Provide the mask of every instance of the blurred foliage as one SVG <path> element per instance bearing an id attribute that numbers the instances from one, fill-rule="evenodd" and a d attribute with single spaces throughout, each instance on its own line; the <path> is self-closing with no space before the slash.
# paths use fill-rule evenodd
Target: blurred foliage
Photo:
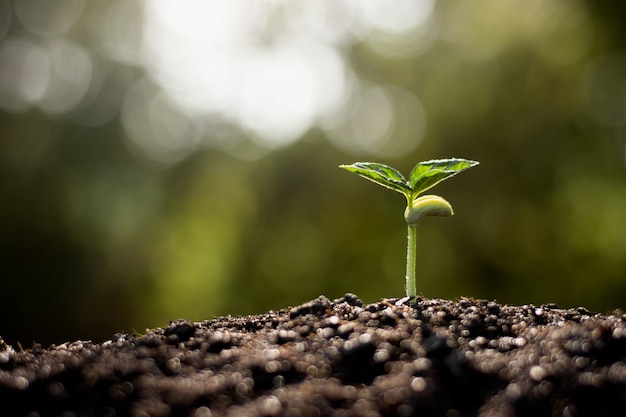
<path id="1" fill-rule="evenodd" d="M 418 290 L 428 297 L 447 298 L 470 296 L 514 304 L 555 302 L 564 307 L 581 305 L 601 313 L 626 306 L 626 35 L 621 16 L 626 16 L 626 6 L 618 2 L 527 2 L 520 4 L 465 0 L 437 2 L 426 25 L 430 31 L 416 43 L 402 43 L 404 37 L 373 32 L 338 48 L 364 95 L 345 98 L 352 118 L 335 121 L 332 129 L 316 122 L 290 140 L 269 147 L 255 131 L 219 117 L 211 119 L 208 143 L 194 137 L 168 152 L 168 142 L 152 154 L 140 141 L 152 135 L 139 124 L 145 112 L 136 92 L 154 89 L 158 79 L 130 54 L 141 35 L 141 2 L 112 2 L 110 8 L 135 11 L 138 24 L 117 27 L 118 55 L 108 54 L 95 30 L 110 15 L 109 2 L 63 1 L 65 14 L 52 15 L 44 0 L 0 1 L 0 278 L 0 335 L 10 343 L 59 343 L 73 338 L 102 340 L 117 332 L 164 325 L 179 316 L 198 321 L 218 315 L 250 314 L 294 305 L 322 294 L 334 298 L 353 291 L 366 302 L 404 294 L 405 238 L 404 199 L 337 169 L 338 164 L 371 159 L 408 171 L 416 162 L 432 158 L 461 157 L 481 161 L 477 169 L 437 189 L 455 208 L 456 215 L 446 221 L 427 221 L 418 229 Z M 14 86 L 11 68 L 42 57 L 37 50 L 69 38 L 82 49 L 60 48 L 79 62 L 92 62 L 91 85 L 70 104 L 74 75 L 53 69 L 65 61 L 49 61 L 57 96 L 36 89 L 39 74 L 20 73 Z M 158 139 L 189 132 L 211 117 L 185 116 L 185 108 L 163 98 L 151 107 L 161 124 L 151 130 Z M 396 121 L 384 141 L 374 134 L 390 116 Z M 355 143 L 345 140 L 347 131 L 357 135 Z"/>

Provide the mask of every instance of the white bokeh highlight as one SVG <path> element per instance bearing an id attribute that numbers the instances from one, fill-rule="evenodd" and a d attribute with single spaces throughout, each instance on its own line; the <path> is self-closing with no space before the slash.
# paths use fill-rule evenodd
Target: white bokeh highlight
<path id="1" fill-rule="evenodd" d="M 365 101 L 356 105 L 350 102 L 354 97 L 355 76 L 341 48 L 367 38 L 385 37 L 386 46 L 391 39 L 385 34 L 391 34 L 399 39 L 406 33 L 414 35 L 417 28 L 427 22 L 433 10 L 433 0 L 395 0 L 383 3 L 373 1 L 265 2 L 250 3 L 240 0 L 228 2 L 207 2 L 199 0 L 184 0 L 184 4 L 152 1 L 146 3 L 141 59 L 151 78 L 183 113 L 192 118 L 202 116 L 231 123 L 237 127 L 259 146 L 271 150 L 292 144 L 314 126 L 322 128 L 344 149 L 359 153 L 371 153 L 392 149 L 409 149 L 415 146 L 389 146 L 389 136 L 396 131 L 398 104 L 396 94 L 387 94 L 385 89 L 374 89 L 362 96 Z M 137 137 L 136 129 L 127 127 L 131 140 L 144 149 L 151 146 L 162 149 L 162 144 Z M 180 137 L 180 150 L 191 150 L 185 138 Z M 420 103 L 418 119 L 422 128 L 423 109 Z M 339 121 L 341 114 L 349 119 Z M 352 125 L 347 134 L 346 124 Z"/>

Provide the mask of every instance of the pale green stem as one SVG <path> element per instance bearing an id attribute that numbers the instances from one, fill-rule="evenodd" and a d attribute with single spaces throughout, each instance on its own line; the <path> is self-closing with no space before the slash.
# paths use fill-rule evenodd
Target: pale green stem
<path id="1" fill-rule="evenodd" d="M 406 292 L 407 296 L 416 296 L 416 255 L 417 249 L 416 234 L 417 224 L 408 224 L 408 233 L 407 256 L 406 279 Z"/>

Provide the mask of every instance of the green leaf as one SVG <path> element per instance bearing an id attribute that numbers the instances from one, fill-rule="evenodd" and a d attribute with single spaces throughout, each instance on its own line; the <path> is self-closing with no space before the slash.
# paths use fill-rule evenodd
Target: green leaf
<path id="1" fill-rule="evenodd" d="M 478 162 L 459 158 L 450 158 L 452 159 L 431 160 L 418 163 L 413 169 L 409 177 L 408 183 L 412 190 L 412 194 L 413 198 L 440 182 L 465 170 L 474 166 L 478 165 Z"/>
<path id="2" fill-rule="evenodd" d="M 374 182 L 382 186 L 401 193 L 407 196 L 411 195 L 412 190 L 405 179 L 400 172 L 384 164 L 367 162 L 357 162 L 350 165 L 340 165 L 339 167 L 344 169 L 350 172 L 354 172 L 364 178 Z"/>

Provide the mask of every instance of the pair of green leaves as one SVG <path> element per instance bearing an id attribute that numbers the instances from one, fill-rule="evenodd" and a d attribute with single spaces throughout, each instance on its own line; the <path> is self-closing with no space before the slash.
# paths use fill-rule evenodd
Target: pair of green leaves
<path id="1" fill-rule="evenodd" d="M 422 193 L 442 181 L 478 164 L 479 163 L 475 161 L 457 158 L 431 160 L 418 163 L 413 169 L 407 179 L 399 172 L 395 169 L 383 164 L 368 162 L 358 162 L 348 165 L 340 165 L 340 167 L 361 176 L 382 186 L 404 194 L 409 205 Z"/>

